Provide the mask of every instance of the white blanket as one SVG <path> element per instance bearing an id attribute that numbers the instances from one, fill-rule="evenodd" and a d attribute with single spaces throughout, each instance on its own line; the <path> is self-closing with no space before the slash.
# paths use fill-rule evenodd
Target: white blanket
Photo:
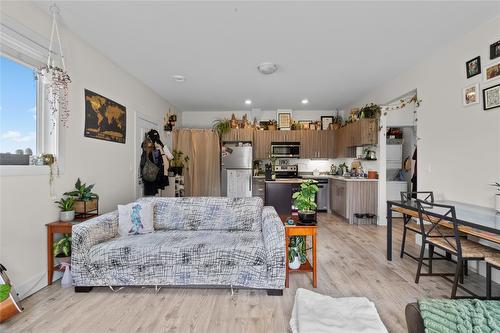
<path id="1" fill-rule="evenodd" d="M 305 289 L 299 288 L 296 293 L 295 302 L 290 321 L 290 326 L 293 333 L 326 333 L 337 332 L 348 333 L 352 332 L 361 333 L 388 333 L 380 318 L 373 302 L 364 297 L 354 297 L 334 298 L 316 293 Z"/>

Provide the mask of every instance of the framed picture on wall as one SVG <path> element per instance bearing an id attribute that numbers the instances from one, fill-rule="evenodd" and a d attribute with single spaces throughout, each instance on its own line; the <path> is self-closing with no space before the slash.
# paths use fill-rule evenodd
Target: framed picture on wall
<path id="1" fill-rule="evenodd" d="M 463 104 L 464 106 L 468 106 L 479 103 L 479 84 L 476 83 L 476 84 L 468 86 L 463 89 Z"/>
<path id="2" fill-rule="evenodd" d="M 466 72 L 467 78 L 470 78 L 477 75 L 481 73 L 481 67 L 480 60 L 480 56 L 477 56 L 477 57 L 470 60 L 466 62 Z"/>
<path id="3" fill-rule="evenodd" d="M 329 125 L 333 123 L 333 116 L 321 116 L 321 129 L 323 130 L 327 130 L 329 129 Z"/>
<path id="4" fill-rule="evenodd" d="M 486 66 L 484 70 L 484 82 L 488 82 L 499 79 L 500 77 L 500 61 L 493 63 Z"/>
<path id="5" fill-rule="evenodd" d="M 500 84 L 497 84 L 497 85 L 483 89 L 483 108 L 484 110 L 488 110 L 500 107 Z"/>
<path id="6" fill-rule="evenodd" d="M 496 58 L 500 57 L 500 41 L 498 41 L 490 45 L 490 60 L 492 60 Z"/>
<path id="7" fill-rule="evenodd" d="M 278 128 L 281 129 L 287 129 L 291 128 L 292 120 L 291 110 L 278 110 L 277 112 L 277 116 Z"/>
<path id="8" fill-rule="evenodd" d="M 301 128 L 302 129 L 306 130 L 310 129 L 310 123 L 313 121 L 309 120 L 299 120 L 298 122 Z"/>

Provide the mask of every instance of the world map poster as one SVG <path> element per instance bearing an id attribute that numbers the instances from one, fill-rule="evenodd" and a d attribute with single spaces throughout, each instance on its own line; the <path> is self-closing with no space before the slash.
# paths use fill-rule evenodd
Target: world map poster
<path id="1" fill-rule="evenodd" d="M 87 137 L 121 143 L 125 143 L 126 133 L 126 108 L 123 106 L 103 96 L 86 89 L 85 90 L 85 126 L 84 135 Z"/>

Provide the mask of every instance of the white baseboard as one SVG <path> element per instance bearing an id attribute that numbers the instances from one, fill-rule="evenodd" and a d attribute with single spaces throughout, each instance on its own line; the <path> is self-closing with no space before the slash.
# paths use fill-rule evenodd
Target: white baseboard
<path id="1" fill-rule="evenodd" d="M 47 286 L 47 272 L 41 272 L 21 284 L 15 284 L 14 280 L 14 287 L 19 296 L 21 300 L 33 294 Z M 53 280 L 56 280 L 62 277 L 62 272 L 54 272 Z"/>

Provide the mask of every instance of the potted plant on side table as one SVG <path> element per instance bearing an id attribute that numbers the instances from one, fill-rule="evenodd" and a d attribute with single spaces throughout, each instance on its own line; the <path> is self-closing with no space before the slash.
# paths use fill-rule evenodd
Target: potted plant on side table
<path id="1" fill-rule="evenodd" d="M 75 198 L 74 209 L 78 217 L 83 217 L 83 218 L 94 215 L 98 215 L 98 195 L 92 192 L 92 190 L 95 184 L 87 185 L 81 182 L 80 178 L 78 178 L 75 184 L 75 190 L 68 192 L 63 194 Z M 94 211 L 97 213 L 90 214 L 88 213 Z"/>
<path id="2" fill-rule="evenodd" d="M 69 263 L 71 260 L 71 236 L 67 234 L 64 234 L 64 235 L 61 239 L 54 243 L 53 248 L 53 253 L 55 257 L 58 264 L 65 263 Z"/>
<path id="3" fill-rule="evenodd" d="M 75 198 L 73 197 L 68 197 L 64 198 L 64 197 L 59 200 L 60 201 L 55 201 L 56 205 L 57 203 L 60 210 L 61 210 L 59 214 L 60 216 L 60 220 L 64 222 L 69 222 L 74 220 L 75 216 L 74 203 L 75 205 Z"/>
<path id="4" fill-rule="evenodd" d="M 302 263 L 306 263 L 306 251 L 305 236 L 294 236 L 290 237 L 290 241 L 288 251 L 288 264 L 290 269 L 299 269 Z"/>
<path id="5" fill-rule="evenodd" d="M 316 185 L 314 180 L 308 180 L 303 182 L 300 187 L 300 191 L 293 193 L 292 198 L 295 200 L 294 203 L 298 210 L 299 219 L 301 224 L 306 225 L 310 225 L 316 223 L 316 211 L 317 205 L 315 201 L 316 194 L 319 190 L 318 186 Z"/>

